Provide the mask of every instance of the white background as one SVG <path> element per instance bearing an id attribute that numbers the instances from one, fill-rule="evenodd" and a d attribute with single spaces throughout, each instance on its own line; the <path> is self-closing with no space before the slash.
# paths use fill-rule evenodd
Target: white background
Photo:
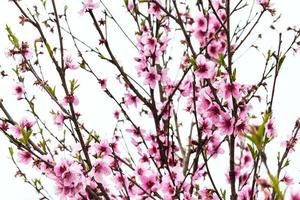
<path id="1" fill-rule="evenodd" d="M 284 135 L 290 133 L 293 126 L 294 122 L 300 114 L 300 88 L 300 55 L 295 56 L 289 56 L 285 63 L 278 81 L 278 85 L 274 105 L 274 114 L 277 125 L 278 133 L 282 139 Z M 8 144 L 7 140 L 4 136 L 0 135 L 0 199 L 21 200 L 30 200 L 37 199 L 35 192 L 31 187 L 23 183 L 20 179 L 14 178 L 15 169 L 8 157 Z M 6 23 L 13 27 L 17 23 L 19 14 L 12 3 L 10 3 L 6 0 L 0 0 L 0 64 L 4 67 L 10 63 L 5 60 L 4 51 L 9 45 L 4 29 Z M 287 25 L 299 25 L 300 14 L 299 10 L 300 6 L 300 1 L 296 0 L 273 0 L 278 12 L 282 13 L 282 18 L 279 26 L 283 33 Z M 261 58 L 252 56 L 256 55 L 251 50 L 241 59 L 248 62 L 238 62 L 238 76 L 243 82 L 253 83 L 259 79 L 256 72 L 262 68 L 257 67 L 261 64 Z M 128 24 L 121 15 L 119 6 L 122 0 L 106 0 L 110 6 L 112 12 L 124 27 Z M 262 45 L 266 48 L 277 45 L 277 37 L 273 34 L 266 33 Z M 299 174 L 300 167 L 297 166 L 297 162 L 295 160 L 289 172 L 295 179 L 295 182 L 299 182 L 300 178 Z M 7 94 L 11 95 L 11 84 L 0 85 L 0 98 Z M 116 42 L 121 46 L 126 45 L 131 48 L 122 38 L 115 38 Z M 276 141 L 274 148 L 269 151 L 276 155 L 280 141 Z M 268 26 L 266 21 L 256 33 L 264 32 L 266 26 Z M 109 118 L 102 116 L 103 124 L 109 124 Z M 90 32 L 83 29 L 80 33 L 82 38 Z M 76 23 L 74 28 L 80 29 L 81 24 L 78 20 Z M 74 9 L 79 9 L 79 1 L 75 2 Z M 72 18 L 76 20 L 80 19 L 76 12 Z M 33 2 L 38 1 L 22 0 L 29 5 Z M 22 33 L 18 32 L 18 34 L 28 34 L 29 38 L 30 30 Z M 297 155 L 293 153 L 293 158 L 297 161 Z M 284 38 L 284 42 L 291 38 L 287 36 Z M 92 115 L 89 119 L 93 122 L 94 119 Z M 13 108 L 19 105 L 8 105 Z M 120 48 L 116 51 L 124 51 L 124 49 Z M 85 108 L 91 110 L 94 108 Z M 16 108 L 15 112 L 19 112 Z"/>

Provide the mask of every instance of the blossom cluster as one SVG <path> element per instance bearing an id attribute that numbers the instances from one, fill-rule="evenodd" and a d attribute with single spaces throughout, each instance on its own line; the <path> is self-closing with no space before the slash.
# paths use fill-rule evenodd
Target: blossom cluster
<path id="1" fill-rule="evenodd" d="M 99 35 L 97 48 L 92 47 L 73 35 L 70 28 L 67 32 L 71 36 L 78 55 L 66 54 L 61 35 L 63 24 L 69 27 L 66 12 L 60 20 L 54 3 L 53 15 L 49 15 L 50 19 L 43 22 L 52 33 L 54 26 L 58 31 L 60 48 L 51 49 L 39 24 L 33 16 L 22 16 L 23 23 L 33 24 L 41 35 L 41 42 L 47 47 L 40 50 L 48 53 L 61 82 L 54 87 L 42 74 L 43 69 L 38 61 L 44 53 L 33 54 L 28 42 L 20 42 L 8 26 L 7 31 L 13 47 L 6 54 L 18 63 L 15 70 L 16 79 L 12 92 L 18 102 L 27 103 L 30 116 L 15 121 L 0 101 L 4 117 L 0 119 L 0 129 L 18 149 L 18 163 L 32 166 L 55 184 L 57 196 L 63 199 L 82 200 L 103 199 L 107 200 L 132 199 L 136 200 L 153 199 L 215 200 L 228 198 L 230 193 L 231 200 L 260 199 L 284 199 L 284 189 L 295 185 L 294 181 L 286 168 L 289 164 L 288 155 L 293 152 L 299 138 L 300 122 L 296 122 L 293 132 L 282 144 L 283 154 L 278 154 L 278 167 L 276 175 L 269 166 L 266 154 L 266 146 L 274 140 L 278 134 L 272 109 L 273 95 L 260 116 L 255 116 L 253 109 L 253 99 L 261 99 L 258 90 L 262 87 L 268 88 L 267 81 L 271 72 L 275 71 L 273 93 L 280 68 L 285 58 L 279 47 L 278 54 L 269 52 L 262 80 L 257 84 L 244 84 L 237 80 L 237 69 L 232 60 L 234 54 L 248 37 L 241 39 L 239 33 L 243 31 L 237 29 L 233 36 L 230 33 L 230 20 L 241 7 L 231 11 L 228 1 L 212 0 L 194 2 L 197 6 L 196 13 L 192 12 L 188 2 L 166 1 L 124 1 L 128 13 L 133 19 L 137 27 L 133 43 L 137 50 L 129 66 L 135 66 L 135 73 L 128 75 L 126 67 L 119 63 L 110 44 L 107 34 L 108 18 L 113 20 L 121 28 L 111 13 L 102 1 L 84 0 L 79 14 L 91 17 L 96 31 Z M 116 124 L 112 133 L 107 136 L 86 126 L 81 113 L 80 84 L 73 78 L 73 74 L 79 74 L 85 72 L 96 80 L 99 90 L 113 100 L 117 107 L 112 113 Z M 34 76 L 34 86 L 38 86 L 56 106 L 46 111 L 51 115 L 52 123 L 49 127 L 37 113 L 35 106 L 35 95 L 31 96 L 28 78 L 28 73 Z M 97 57 L 117 68 L 116 79 L 112 80 L 100 77 L 87 58 L 88 53 L 95 53 Z M 215 167 L 210 163 L 221 162 L 225 157 L 229 161 L 222 166 L 223 177 L 214 177 Z M 171 54 L 173 43 L 177 42 L 172 35 L 180 35 L 180 40 L 177 45 L 183 55 L 175 57 Z M 270 0 L 259 0 L 257 7 L 263 12 L 272 10 Z M 296 200 L 300 198 L 298 191 L 292 191 L 289 199 Z M 99 16 L 94 14 L 104 8 L 102 19 L 97 21 Z M 83 44 L 88 50 L 84 51 L 80 50 L 78 43 Z M 272 58 L 276 66 L 267 65 Z M 260 168 L 265 168 L 266 173 L 261 173 Z M 118 94 L 113 92 L 117 84 Z M 60 54 L 55 53 L 56 49 L 60 49 Z M 61 87 L 58 92 L 55 87 Z M 13 3 L 20 5 L 17 0 Z"/>

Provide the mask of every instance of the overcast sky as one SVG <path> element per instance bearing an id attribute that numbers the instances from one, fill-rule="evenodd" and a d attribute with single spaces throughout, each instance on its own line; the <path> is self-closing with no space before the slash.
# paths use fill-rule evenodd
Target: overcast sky
<path id="1" fill-rule="evenodd" d="M 291 56 L 287 59 L 285 63 L 278 81 L 277 96 L 274 103 L 274 111 L 275 119 L 278 125 L 278 132 L 282 135 L 290 132 L 295 120 L 300 114 L 300 105 L 299 107 L 300 97 L 299 89 L 300 83 L 300 55 L 296 55 L 295 57 Z M 31 187 L 25 184 L 19 179 L 14 178 L 15 169 L 8 157 L 8 149 L 9 144 L 4 136 L 0 135 L 0 199 L 21 200 L 30 200 L 37 199 L 35 192 Z M 4 66 L 9 62 L 5 60 L 4 51 L 9 45 L 4 29 L 6 23 L 13 27 L 18 20 L 19 14 L 12 3 L 10 3 L 6 0 L 0 0 L 0 64 Z M 277 1 L 273 1 L 278 12 L 282 13 L 281 23 L 280 27 L 284 30 L 288 24 L 293 25 L 299 25 L 300 14 L 299 10 L 300 6 L 300 0 L 278 0 Z M 251 56 L 256 55 L 250 52 L 243 57 L 249 61 L 242 63 L 237 62 L 240 66 L 238 67 L 239 71 L 240 79 L 246 82 L 252 82 L 257 80 L 256 73 L 259 58 L 253 57 Z M 120 24 L 127 25 L 123 17 L 119 15 L 118 2 L 122 2 L 124 0 L 113 0 L 114 2 L 112 6 L 112 0 L 105 0 L 105 2 L 110 2 L 111 10 L 117 19 L 121 20 Z M 11 94 L 10 89 L 10 85 L 0 85 L 0 98 L 7 94 Z M 264 38 L 266 42 L 266 45 L 277 43 L 277 39 L 274 34 Z M 296 181 L 299 182 L 300 178 L 299 174 L 300 168 L 295 165 L 292 169 L 291 174 L 296 174 Z M 122 47 L 124 40 L 115 37 L 116 42 Z M 88 31 L 81 31 L 81 37 L 83 37 L 90 32 Z M 81 22 L 77 20 L 77 30 L 81 27 Z M 28 0 L 22 0 L 29 4 L 36 1 Z M 77 14 L 73 16 L 75 20 L 80 17 Z M 28 30 L 22 34 L 30 34 L 30 30 Z M 261 29 L 256 32 L 262 32 L 266 29 Z M 10 105 L 11 108 L 18 105 Z M 73 6 L 77 9 L 80 7 Z M 105 120 L 105 116 L 103 116 L 103 120 Z"/>

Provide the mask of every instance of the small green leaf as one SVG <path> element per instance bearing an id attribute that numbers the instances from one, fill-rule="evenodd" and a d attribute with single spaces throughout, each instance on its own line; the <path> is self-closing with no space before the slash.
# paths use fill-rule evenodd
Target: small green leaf
<path id="1" fill-rule="evenodd" d="M 225 58 L 223 54 L 219 54 L 219 56 L 217 62 L 217 63 L 226 68 L 227 66 L 225 62 Z"/>
<path id="2" fill-rule="evenodd" d="M 248 145 L 249 148 L 253 159 L 255 160 L 257 156 L 257 151 L 253 148 L 255 147 L 249 144 Z"/>
<path id="3" fill-rule="evenodd" d="M 10 41 L 14 46 L 14 47 L 19 48 L 20 48 L 19 43 L 19 41 L 15 34 L 14 34 L 11 29 L 7 24 L 6 26 L 6 30 L 8 34 L 8 37 Z"/>
<path id="4" fill-rule="evenodd" d="M 46 153 L 46 141 L 40 141 L 40 143 L 39 143 L 44 153 L 45 151 Z"/>
<path id="5" fill-rule="evenodd" d="M 46 8 L 46 4 L 47 0 L 41 0 L 43 7 Z"/>
<path id="6" fill-rule="evenodd" d="M 189 58 L 189 63 L 192 64 L 194 71 L 196 71 L 198 67 L 196 60 L 193 58 Z"/>
<path id="7" fill-rule="evenodd" d="M 48 52 L 51 57 L 53 56 L 53 51 L 48 43 L 45 43 L 46 47 Z"/>
<path id="8" fill-rule="evenodd" d="M 278 62 L 277 73 L 279 72 L 283 63 L 285 59 L 285 55 L 284 55 L 281 57 L 280 58 Z"/>
<path id="9" fill-rule="evenodd" d="M 232 80 L 235 81 L 236 81 L 236 72 L 237 72 L 236 68 L 234 68 L 232 76 Z"/>
<path id="10" fill-rule="evenodd" d="M 22 137 L 21 141 L 23 144 L 27 144 L 32 133 L 32 130 L 26 130 L 22 129 L 23 139 Z"/>
<path id="11" fill-rule="evenodd" d="M 56 96 L 56 88 L 54 87 L 52 88 L 51 86 L 47 85 L 46 86 L 46 87 L 48 91 L 52 96 Z"/>
<path id="12" fill-rule="evenodd" d="M 13 158 L 14 152 L 13 148 L 11 147 L 9 147 L 9 153 L 11 157 L 12 158 Z"/>
<path id="13" fill-rule="evenodd" d="M 287 159 L 284 164 L 283 167 L 284 168 L 288 166 L 289 166 L 290 162 L 290 161 L 291 160 Z"/>
<path id="14" fill-rule="evenodd" d="M 283 195 L 281 191 L 279 186 L 279 182 L 278 178 L 270 174 L 269 173 L 270 180 L 271 178 L 272 186 L 278 198 L 276 199 L 280 200 L 283 200 Z"/>
<path id="15" fill-rule="evenodd" d="M 71 81 L 70 79 L 71 90 L 71 94 L 75 93 L 73 92 L 81 85 L 79 85 L 77 80 L 73 79 Z"/>
<path id="16" fill-rule="evenodd" d="M 222 199 L 226 200 L 224 199 L 226 199 L 226 190 L 222 190 L 221 188 L 221 193 Z"/>
<path id="17" fill-rule="evenodd" d="M 42 185 L 41 180 L 36 178 L 32 180 L 32 181 L 34 185 L 37 189 L 42 189 L 43 188 Z"/>
<path id="18" fill-rule="evenodd" d="M 65 14 L 68 9 L 68 6 L 66 4 L 64 7 L 64 12 Z"/>

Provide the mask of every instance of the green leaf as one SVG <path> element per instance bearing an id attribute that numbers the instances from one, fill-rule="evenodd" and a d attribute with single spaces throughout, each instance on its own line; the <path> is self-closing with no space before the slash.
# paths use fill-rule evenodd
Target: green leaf
<path id="1" fill-rule="evenodd" d="M 259 151 L 263 149 L 262 148 L 263 139 L 258 133 L 258 131 L 256 127 L 250 127 L 251 129 L 251 134 L 245 134 L 245 137 L 251 141 L 257 148 Z"/>
<path id="2" fill-rule="evenodd" d="M 270 49 L 269 51 L 268 49 L 267 56 L 266 60 L 269 60 L 270 59 L 272 54 Z"/>
<path id="3" fill-rule="evenodd" d="M 81 85 L 79 85 L 77 80 L 73 79 L 71 81 L 70 79 L 71 90 L 71 94 L 75 93 L 73 92 Z"/>
<path id="4" fill-rule="evenodd" d="M 232 80 L 235 81 L 236 81 L 236 72 L 237 72 L 236 68 L 234 68 L 232 76 Z"/>
<path id="5" fill-rule="evenodd" d="M 19 43 L 19 41 L 15 34 L 14 34 L 11 29 L 7 24 L 6 26 L 6 30 L 8 34 L 8 38 L 10 42 L 15 46 L 13 47 L 20 48 Z"/>
<path id="6" fill-rule="evenodd" d="M 27 144 L 32 133 L 32 130 L 26 130 L 22 129 L 23 139 L 22 137 L 21 141 L 23 144 Z"/>
<path id="7" fill-rule="evenodd" d="M 11 157 L 12 158 L 13 158 L 14 152 L 13 148 L 11 147 L 7 148 L 9 149 L 9 153 Z"/>
<path id="8" fill-rule="evenodd" d="M 222 190 L 222 188 L 220 192 L 221 192 L 222 199 L 226 200 L 226 190 Z"/>
<path id="9" fill-rule="evenodd" d="M 41 0 L 43 6 L 46 10 L 46 4 L 47 0 Z"/>
<path id="10" fill-rule="evenodd" d="M 40 143 L 39 143 L 44 153 L 45 151 L 46 153 L 46 141 L 40 141 Z"/>
<path id="11" fill-rule="evenodd" d="M 46 87 L 48 91 L 52 96 L 56 96 L 56 88 L 54 87 L 52 88 L 51 86 L 47 85 L 46 86 Z"/>
<path id="12" fill-rule="evenodd" d="M 249 144 L 248 145 L 249 148 L 253 159 L 255 160 L 257 156 L 257 151 L 253 148 L 255 147 Z"/>
<path id="13" fill-rule="evenodd" d="M 193 58 L 189 58 L 189 63 L 192 64 L 194 71 L 197 70 L 198 66 L 196 60 Z"/>
<path id="14" fill-rule="evenodd" d="M 278 198 L 276 199 L 281 200 L 283 200 L 283 195 L 281 191 L 279 186 L 279 182 L 278 178 L 270 174 L 269 175 L 269 176 L 271 180 L 272 186 Z"/>
<path id="15" fill-rule="evenodd" d="M 53 55 L 53 51 L 49 44 L 47 43 L 45 43 L 45 45 L 50 56 L 52 57 Z"/>
<path id="16" fill-rule="evenodd" d="M 281 57 L 280 58 L 278 62 L 277 73 L 279 72 L 284 61 L 286 56 L 284 55 Z"/>
<path id="17" fill-rule="evenodd" d="M 223 54 L 219 54 L 219 56 L 217 62 L 217 63 L 226 68 L 227 66 L 225 62 L 225 58 Z"/>
<path id="18" fill-rule="evenodd" d="M 41 189 L 42 187 L 41 180 L 36 178 L 32 180 L 32 181 L 36 188 Z"/>
<path id="19" fill-rule="evenodd" d="M 68 6 L 66 4 L 64 7 L 64 12 L 65 14 L 68 9 Z"/>
<path id="20" fill-rule="evenodd" d="M 288 166 L 289 166 L 290 162 L 290 161 L 291 160 L 287 159 L 284 164 L 283 167 L 284 168 Z"/>

